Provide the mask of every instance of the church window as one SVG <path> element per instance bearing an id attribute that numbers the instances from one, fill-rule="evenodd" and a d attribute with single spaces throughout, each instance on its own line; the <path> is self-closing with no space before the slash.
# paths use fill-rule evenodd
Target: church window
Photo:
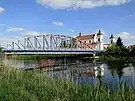
<path id="1" fill-rule="evenodd" d="M 111 43 L 113 43 L 113 40 L 111 40 Z"/>
<path id="2" fill-rule="evenodd" d="M 99 43 L 100 42 L 100 38 L 98 38 Z"/>

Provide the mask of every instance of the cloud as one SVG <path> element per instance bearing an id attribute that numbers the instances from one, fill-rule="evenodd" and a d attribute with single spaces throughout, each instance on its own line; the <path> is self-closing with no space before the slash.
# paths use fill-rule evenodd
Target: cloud
<path id="1" fill-rule="evenodd" d="M 24 36 L 32 36 L 41 35 L 41 33 L 39 32 L 26 30 L 22 28 L 16 27 L 12 27 L 5 24 L 0 24 L 0 26 L 5 27 L 6 27 L 6 32 L 14 32 L 18 31 L 22 32 Z"/>
<path id="2" fill-rule="evenodd" d="M 19 28 L 15 27 L 17 28 L 9 26 L 4 24 L 0 24 L 0 26 L 2 26 L 7 28 L 6 31 L 9 32 L 20 31 L 24 31 L 24 29 L 23 28 Z"/>
<path id="3" fill-rule="evenodd" d="M 4 24 L 0 24 L 0 26 L 6 27 L 9 28 L 9 26 Z"/>
<path id="4" fill-rule="evenodd" d="M 0 35 L 0 45 L 5 48 L 7 48 L 7 44 L 11 44 L 11 42 L 14 42 L 22 38 L 18 36 L 6 36 Z"/>
<path id="5" fill-rule="evenodd" d="M 37 2 L 38 3 L 46 7 L 50 7 L 56 9 L 64 9 L 73 10 L 78 9 L 91 8 L 105 6 L 114 6 L 124 4 L 130 2 L 130 0 L 36 0 Z"/>
<path id="6" fill-rule="evenodd" d="M 129 44 L 135 44 L 135 35 L 127 32 L 122 32 L 120 33 L 115 35 L 116 38 L 121 37 L 121 38 L 123 42 L 123 43 L 128 45 Z"/>
<path id="7" fill-rule="evenodd" d="M 69 31 L 74 32 L 76 31 L 72 29 L 68 29 L 70 30 Z"/>
<path id="8" fill-rule="evenodd" d="M 30 31 L 26 31 L 25 33 L 24 31 L 24 36 L 33 36 L 42 35 L 42 33 L 38 32 Z"/>
<path id="9" fill-rule="evenodd" d="M 24 29 L 22 28 L 10 28 L 6 30 L 7 32 L 20 31 L 24 31 Z"/>
<path id="10" fill-rule="evenodd" d="M 4 24 L 0 24 L 0 28 L 1 26 L 5 28 L 6 28 L 4 32 L 2 34 L 0 31 L 0 45 L 6 49 L 7 48 L 7 44 L 11 44 L 13 42 L 17 42 L 17 40 L 19 40 L 23 43 L 24 42 L 23 39 L 27 37 L 31 37 L 45 34 L 51 34 L 49 33 L 43 33 L 34 31 L 26 30 L 22 28 L 17 27 L 19 28 L 17 28 L 9 26 Z M 19 31 L 22 33 L 18 34 L 14 34 L 10 32 L 16 32 L 14 31 Z M 9 32 L 11 33 L 6 33 Z"/>
<path id="11" fill-rule="evenodd" d="M 57 22 L 56 21 L 52 22 L 54 25 L 59 26 L 64 26 L 64 23 L 60 22 Z"/>
<path id="12" fill-rule="evenodd" d="M 0 14 L 5 11 L 5 9 L 1 7 L 0 8 Z"/>
<path id="13" fill-rule="evenodd" d="M 127 40 L 134 39 L 135 41 L 135 35 L 132 34 L 127 32 L 123 32 L 121 33 L 116 35 L 117 37 L 121 37 L 122 39 Z"/>
<path id="14" fill-rule="evenodd" d="M 130 18 L 132 19 L 135 19 L 135 13 L 132 13 L 128 12 L 127 16 L 122 17 L 120 18 L 124 20 Z"/>

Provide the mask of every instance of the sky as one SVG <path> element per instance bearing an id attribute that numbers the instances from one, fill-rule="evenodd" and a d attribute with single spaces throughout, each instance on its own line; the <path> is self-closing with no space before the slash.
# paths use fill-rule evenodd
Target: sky
<path id="1" fill-rule="evenodd" d="M 83 34 L 91 34 L 95 33 L 100 29 L 103 31 L 105 36 L 104 41 L 104 42 L 108 44 L 110 35 L 113 34 L 116 38 L 120 36 L 121 37 L 124 44 L 127 45 L 131 44 L 135 44 L 135 0 L 0 0 L 0 43 L 3 44 L 8 42 L 17 40 L 27 36 L 38 35 L 42 33 L 57 34 L 63 34 L 69 36 L 77 36 L 80 32 Z"/>

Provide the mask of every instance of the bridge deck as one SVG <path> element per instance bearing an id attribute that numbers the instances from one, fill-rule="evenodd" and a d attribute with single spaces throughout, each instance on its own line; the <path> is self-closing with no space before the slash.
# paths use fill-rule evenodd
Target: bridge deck
<path id="1" fill-rule="evenodd" d="M 93 54 L 101 52 L 105 52 L 102 50 L 4 50 L 4 53 L 7 54 Z"/>

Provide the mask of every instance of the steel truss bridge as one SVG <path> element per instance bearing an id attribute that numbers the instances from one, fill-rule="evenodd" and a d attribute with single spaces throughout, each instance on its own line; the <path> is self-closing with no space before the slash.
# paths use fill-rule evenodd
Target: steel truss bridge
<path id="1" fill-rule="evenodd" d="M 7 47 L 3 50 L 5 53 L 6 54 L 94 54 L 98 53 L 103 52 L 103 50 L 91 49 L 91 47 L 87 44 L 75 38 L 69 36 L 61 35 L 46 34 L 42 34 L 44 35 L 32 36 L 24 38 L 21 39 L 6 45 Z"/>

